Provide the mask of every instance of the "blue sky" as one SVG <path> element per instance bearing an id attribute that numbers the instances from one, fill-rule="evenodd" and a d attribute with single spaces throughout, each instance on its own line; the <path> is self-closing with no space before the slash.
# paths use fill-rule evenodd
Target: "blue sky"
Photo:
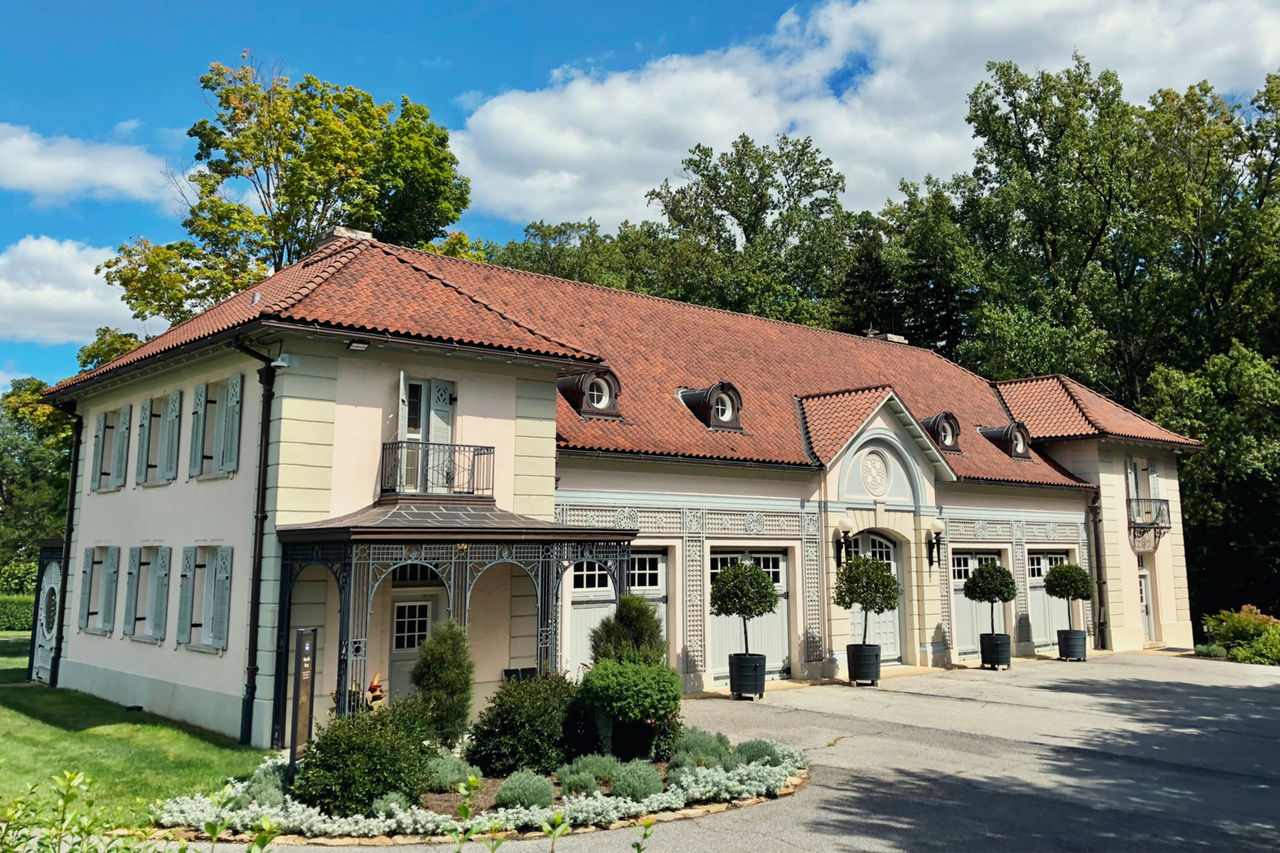
<path id="1" fill-rule="evenodd" d="M 1099 66 L 1116 67 L 1135 101 L 1162 85 L 1179 88 L 1206 77 L 1224 89 L 1251 93 L 1280 63 L 1280 12 L 1261 0 L 988 1 L 978 5 L 929 0 L 804 3 L 748 2 L 650 2 L 644 3 L 223 3 L 213 7 L 174 3 L 63 3 L 55 26 L 41 3 L 9 4 L 0 56 L 0 244 L 0 383 L 31 373 L 51 382 L 75 371 L 74 352 L 101 323 L 137 327 L 92 270 L 115 246 L 137 235 L 164 242 L 182 234 L 165 171 L 188 166 L 192 150 L 184 130 L 209 112 L 196 81 L 212 60 L 234 65 L 245 48 L 296 77 L 304 73 L 367 90 L 382 102 L 408 95 L 454 132 L 454 148 L 473 183 L 473 206 L 458 226 L 473 236 L 509 240 L 529 221 L 595 217 L 606 227 L 646 215 L 643 191 L 678 174 L 680 156 L 696 141 L 722 147 L 741 131 L 766 140 L 783 131 L 811 134 L 850 179 L 846 204 L 876 208 L 894 194 L 897 180 L 965 169 L 973 145 L 964 122 L 964 94 L 982 77 L 985 60 L 1011 58 L 1028 67 L 1061 68 L 1078 49 Z"/>

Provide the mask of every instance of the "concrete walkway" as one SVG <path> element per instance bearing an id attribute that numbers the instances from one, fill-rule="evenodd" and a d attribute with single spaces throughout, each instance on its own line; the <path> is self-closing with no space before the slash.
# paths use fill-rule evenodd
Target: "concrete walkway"
<path id="1" fill-rule="evenodd" d="M 729 734 L 735 741 L 751 737 L 771 737 L 807 750 L 812 762 L 811 783 L 792 797 L 694 820 L 658 825 L 648 851 L 899 850 L 1065 851 L 1275 849 L 1280 845 L 1280 669 L 1143 653 L 1101 656 L 1084 664 L 1018 660 L 1007 673 L 965 669 L 885 679 L 876 689 L 829 685 L 769 692 L 761 703 L 709 697 L 685 702 L 686 723 Z M 557 851 L 628 851 L 636 837 L 630 829 L 561 839 Z M 547 850 L 544 840 L 505 844 L 503 850 Z"/>

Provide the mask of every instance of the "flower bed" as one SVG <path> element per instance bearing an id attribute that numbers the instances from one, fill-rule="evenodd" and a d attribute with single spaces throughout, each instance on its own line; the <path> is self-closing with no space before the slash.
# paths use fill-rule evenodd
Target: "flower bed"
<path id="1" fill-rule="evenodd" d="M 589 795 L 569 795 L 553 806 L 542 808 L 497 808 L 464 821 L 416 806 L 402 807 L 392 801 L 381 815 L 331 816 L 284 795 L 282 803 L 261 803 L 251 796 L 252 780 L 231 781 L 223 791 L 211 796 L 185 796 L 169 799 L 153 807 L 154 822 L 161 827 L 201 827 L 209 823 L 224 824 L 236 832 L 249 832 L 267 820 L 280 832 L 310 837 L 325 836 L 365 837 L 399 835 L 440 836 L 450 831 L 475 827 L 483 832 L 533 829 L 552 821 L 557 812 L 574 827 L 604 826 L 646 814 L 674 811 L 696 803 L 717 803 L 760 797 L 773 797 L 790 786 L 807 763 L 803 753 L 781 743 L 772 743 L 779 763 L 763 760 L 731 767 L 703 766 L 690 768 L 664 791 L 640 801 L 596 792 Z M 259 773 L 273 776 L 281 771 L 286 759 L 273 757 L 265 761 Z"/>

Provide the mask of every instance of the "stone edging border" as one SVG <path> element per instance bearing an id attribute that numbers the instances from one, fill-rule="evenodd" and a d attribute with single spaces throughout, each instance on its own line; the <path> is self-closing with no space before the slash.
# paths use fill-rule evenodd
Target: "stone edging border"
<path id="1" fill-rule="evenodd" d="M 653 813 L 613 822 L 607 826 L 590 825 L 573 828 L 569 834 L 580 835 L 639 826 L 648 821 L 663 823 L 696 818 L 760 804 L 767 801 L 792 795 L 808 783 L 808 768 L 800 768 L 795 775 L 787 777 L 785 786 L 779 789 L 775 797 L 756 797 L 727 802 L 700 804 L 677 810 Z M 294 846 L 375 847 L 455 843 L 449 836 L 404 835 L 363 837 L 346 836 L 310 838 L 298 835 L 282 835 L 272 841 L 272 846 L 290 847 Z M 541 830 L 528 831 L 506 830 L 494 835 L 505 840 L 534 840 L 547 837 Z M 184 837 L 187 841 L 205 837 L 201 833 L 179 830 L 169 830 L 171 837 Z M 251 835 L 240 833 L 227 838 L 220 838 L 218 842 L 245 843 L 251 840 Z"/>

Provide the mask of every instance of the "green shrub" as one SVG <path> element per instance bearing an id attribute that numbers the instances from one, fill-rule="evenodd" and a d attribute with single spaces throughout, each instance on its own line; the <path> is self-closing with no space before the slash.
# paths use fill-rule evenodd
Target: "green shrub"
<path id="1" fill-rule="evenodd" d="M 674 753 L 675 744 L 683 729 L 683 725 L 678 714 L 655 723 L 655 731 L 652 756 L 653 760 L 659 762 L 668 762 Z"/>
<path id="2" fill-rule="evenodd" d="M 474 674 L 474 663 L 471 657 L 465 629 L 450 619 L 436 624 L 431 635 L 419 648 L 419 659 L 412 672 L 412 681 L 431 709 L 431 727 L 445 745 L 453 747 L 466 731 L 469 723 Z"/>
<path id="3" fill-rule="evenodd" d="M 669 667 L 617 661 L 602 660 L 586 673 L 580 688 L 584 705 L 593 712 L 602 747 L 608 752 L 621 758 L 647 758 L 651 755 L 656 732 L 655 723 L 678 715 L 682 691 L 680 676 Z"/>
<path id="4" fill-rule="evenodd" d="M 832 594 L 833 603 L 843 609 L 848 610 L 856 606 L 862 610 L 864 627 L 862 643 L 866 645 L 869 623 L 868 614 L 881 614 L 897 607 L 901 594 L 900 584 L 888 563 L 866 556 L 855 554 L 839 568 Z"/>
<path id="5" fill-rule="evenodd" d="M 676 741 L 669 767 L 726 767 L 730 765 L 730 754 L 731 748 L 729 739 L 722 733 L 712 733 L 693 727 L 686 727 Z"/>
<path id="6" fill-rule="evenodd" d="M 35 599 L 34 595 L 0 595 L 0 630 L 19 631 L 30 631 L 33 626 Z"/>
<path id="7" fill-rule="evenodd" d="M 1074 629 L 1074 617 L 1071 602 L 1075 600 L 1090 600 L 1093 594 L 1093 583 L 1088 571 L 1076 564 L 1065 563 L 1048 568 L 1044 578 L 1045 591 L 1049 596 L 1065 600 L 1068 607 L 1068 621 L 1069 629 Z"/>
<path id="8" fill-rule="evenodd" d="M 245 790 L 245 794 L 252 802 L 265 807 L 277 807 L 283 805 L 286 786 L 287 765 L 282 764 L 263 764 L 256 769 Z"/>
<path id="9" fill-rule="evenodd" d="M 742 619 L 744 638 L 744 652 L 749 652 L 747 633 L 748 620 L 773 612 L 777 605 L 778 597 L 773 581 L 767 572 L 758 566 L 735 561 L 719 571 L 711 586 L 710 610 L 713 615 L 738 617 Z"/>
<path id="10" fill-rule="evenodd" d="M 495 797 L 495 805 L 501 808 L 545 808 L 550 806 L 554 798 L 554 787 L 551 781 L 538 773 L 528 769 L 515 771 L 500 787 Z"/>
<path id="11" fill-rule="evenodd" d="M 36 560 L 15 560 L 0 568 L 0 595 L 35 595 L 38 576 L 38 568 Z"/>
<path id="12" fill-rule="evenodd" d="M 464 782 L 471 776 L 482 776 L 481 770 L 462 759 L 455 756 L 447 749 L 442 748 L 423 764 L 425 789 L 437 793 L 449 793 L 454 791 L 459 783 Z"/>
<path id="13" fill-rule="evenodd" d="M 1218 658 L 1227 657 L 1229 651 L 1223 646 L 1216 643 L 1200 644 L 1195 645 L 1194 650 L 1196 655 L 1201 656 Z"/>
<path id="14" fill-rule="evenodd" d="M 981 565 L 966 579 L 963 589 L 964 596 L 970 600 L 989 604 L 991 609 L 991 632 L 995 629 L 994 612 L 996 603 L 1013 601 L 1016 597 L 1017 591 L 1015 582 L 1010 572 L 1000 564 L 990 563 Z"/>
<path id="15" fill-rule="evenodd" d="M 751 740 L 740 743 L 733 749 L 732 757 L 736 765 L 753 764 L 758 763 L 776 767 L 783 763 L 775 745 L 772 741 L 764 740 Z"/>
<path id="16" fill-rule="evenodd" d="M 571 763 L 561 768 L 557 775 L 561 776 L 567 773 L 582 773 L 590 775 L 593 779 L 605 783 L 611 783 L 622 766 L 618 759 L 612 755 L 594 754 L 589 754 L 578 757 Z"/>
<path id="17" fill-rule="evenodd" d="M 417 802 L 426 785 L 422 750 L 409 734 L 396 727 L 390 709 L 383 708 L 331 721 L 320 730 L 309 746 L 292 789 L 293 797 L 333 815 L 344 816 L 367 813 L 374 800 L 387 793 L 399 792 L 412 802 Z"/>
<path id="18" fill-rule="evenodd" d="M 590 646 L 593 663 L 608 659 L 656 665 L 665 664 L 667 657 L 667 644 L 661 622 L 657 615 L 654 605 L 641 596 L 632 594 L 625 594 L 619 597 L 614 614 L 604 619 L 590 632 Z"/>
<path id="19" fill-rule="evenodd" d="M 642 801 L 648 797 L 663 792 L 663 783 L 660 775 L 652 764 L 643 759 L 637 759 L 623 765 L 613 779 L 611 790 L 612 795 Z"/>
<path id="20" fill-rule="evenodd" d="M 572 770 L 565 767 L 556 772 L 564 795 L 576 794 L 589 796 L 598 790 L 596 778 L 588 772 Z"/>
<path id="21" fill-rule="evenodd" d="M 434 755 L 441 739 L 434 729 L 435 712 L 430 702 L 425 696 L 418 694 L 406 696 L 392 703 L 386 710 L 392 724 L 418 746 L 423 756 Z"/>
<path id="22" fill-rule="evenodd" d="M 1260 637 L 1272 626 L 1280 623 L 1274 618 L 1264 614 L 1254 605 L 1244 605 L 1240 611 L 1221 611 L 1216 615 L 1208 615 L 1204 617 L 1202 624 L 1209 642 L 1224 646 L 1229 650 L 1238 646 L 1247 645 Z"/>
<path id="23" fill-rule="evenodd" d="M 393 807 L 399 808 L 402 811 L 407 811 L 410 805 L 405 797 L 398 792 L 391 792 L 380 797 L 374 800 L 370 810 L 370 816 L 386 816 L 392 813 Z"/>
<path id="24" fill-rule="evenodd" d="M 551 674 L 524 681 L 508 681 L 503 683 L 472 729 L 472 739 L 467 749 L 467 759 L 479 766 L 487 776 L 506 776 L 516 770 L 526 768 L 545 774 L 551 772 L 568 758 L 566 739 L 566 719 L 579 688 L 561 674 Z"/>
<path id="25" fill-rule="evenodd" d="M 1280 624 L 1273 624 L 1263 633 L 1247 645 L 1238 646 L 1230 650 L 1230 657 L 1234 660 L 1245 663 L 1269 665 L 1280 665 Z"/>

